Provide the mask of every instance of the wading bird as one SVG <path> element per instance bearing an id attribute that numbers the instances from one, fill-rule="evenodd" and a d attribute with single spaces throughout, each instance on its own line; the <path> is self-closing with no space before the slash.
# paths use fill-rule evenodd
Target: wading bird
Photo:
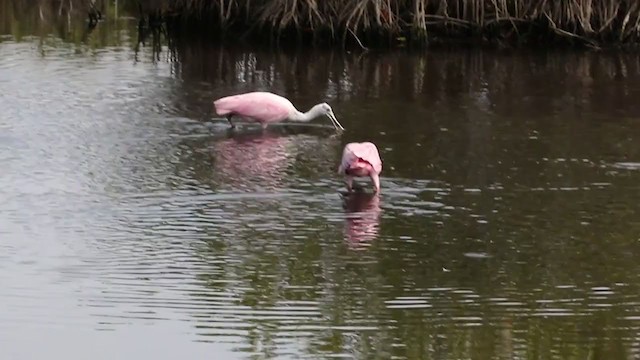
<path id="1" fill-rule="evenodd" d="M 377 147 L 372 142 L 364 142 L 360 143 L 349 143 L 344 148 L 341 163 L 338 169 L 339 174 L 346 176 L 347 191 L 352 192 L 352 183 L 354 177 L 370 177 L 374 187 L 374 192 L 377 193 L 380 191 L 380 184 L 379 175 L 382 170 L 382 164 Z"/>
<path id="2" fill-rule="evenodd" d="M 220 116 L 226 116 L 232 128 L 236 128 L 231 119 L 234 116 L 261 123 L 263 130 L 268 124 L 280 122 L 286 120 L 301 122 L 307 122 L 326 114 L 332 122 L 335 129 L 345 130 L 338 121 L 333 112 L 331 107 L 326 103 L 317 104 L 305 113 L 298 111 L 292 103 L 287 99 L 281 96 L 267 92 L 250 92 L 221 98 L 214 101 L 215 112 Z"/>

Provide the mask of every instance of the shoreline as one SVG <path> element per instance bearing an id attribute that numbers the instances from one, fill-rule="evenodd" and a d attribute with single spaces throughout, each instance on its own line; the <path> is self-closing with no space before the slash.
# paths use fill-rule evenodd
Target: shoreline
<path id="1" fill-rule="evenodd" d="M 164 23 L 168 29 L 193 32 L 219 41 L 243 39 L 250 42 L 267 42 L 277 46 L 284 43 L 310 47 L 359 48 L 363 50 L 407 47 L 421 49 L 437 46 L 512 47 L 565 47 L 599 49 L 604 48 L 637 48 L 640 44 L 640 5 L 626 4 L 611 0 L 577 0 L 569 4 L 536 0 L 473 1 L 419 0 L 325 0 L 321 3 L 314 0 L 257 0 L 249 3 L 232 0 L 177 0 L 173 2 L 153 0 L 141 0 L 138 11 L 139 19 L 146 19 L 150 23 Z"/>
<path id="2" fill-rule="evenodd" d="M 140 32 L 161 34 L 167 38 L 196 38 L 212 44 L 242 44 L 273 48 L 320 48 L 359 51 L 405 49 L 419 50 L 441 48 L 516 49 L 549 49 L 640 50 L 640 4 L 630 4 L 612 0 L 575 0 L 570 4 L 540 0 L 464 1 L 422 0 L 254 0 L 247 2 L 236 0 L 99 0 L 0 0 L 0 7 L 8 10 L 7 19 L 12 20 L 18 14 L 26 14 L 36 22 L 67 21 L 72 17 L 85 20 L 90 30 L 104 22 L 123 17 L 136 18 Z"/>

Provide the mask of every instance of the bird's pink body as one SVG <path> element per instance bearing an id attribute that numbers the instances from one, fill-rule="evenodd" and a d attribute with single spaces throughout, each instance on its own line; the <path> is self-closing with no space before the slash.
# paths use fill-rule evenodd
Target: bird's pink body
<path id="1" fill-rule="evenodd" d="M 337 172 L 346 176 L 348 190 L 351 191 L 353 177 L 370 177 L 373 183 L 376 192 L 380 191 L 380 184 L 379 175 L 382 170 L 382 164 L 377 147 L 372 142 L 364 142 L 360 143 L 350 143 L 346 145 L 343 151 L 342 160 Z"/>
<path id="2" fill-rule="evenodd" d="M 293 104 L 287 99 L 278 95 L 267 92 L 251 92 L 248 93 L 224 97 L 214 101 L 215 110 L 218 115 L 223 116 L 235 115 L 251 121 L 255 121 L 261 123 L 263 127 L 270 123 L 276 123 L 287 119 L 297 111 Z"/>

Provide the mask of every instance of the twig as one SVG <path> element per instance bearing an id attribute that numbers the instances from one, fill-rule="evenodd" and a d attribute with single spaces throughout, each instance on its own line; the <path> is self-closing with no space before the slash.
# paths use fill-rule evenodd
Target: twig
<path id="1" fill-rule="evenodd" d="M 456 24 L 462 25 L 466 25 L 472 27 L 476 26 L 478 25 L 472 23 L 472 22 L 466 20 L 453 18 L 447 16 L 435 15 L 425 15 L 425 19 L 433 19 L 442 21 L 446 23 L 449 22 Z M 432 23 L 434 22 L 429 22 Z"/>
<path id="2" fill-rule="evenodd" d="M 506 22 L 510 22 L 513 24 L 516 22 L 527 23 L 531 23 L 531 20 L 513 17 L 502 17 L 500 18 L 492 19 L 485 22 L 485 26 L 496 23 Z"/>
<path id="3" fill-rule="evenodd" d="M 578 39 L 584 41 L 587 45 L 596 49 L 599 49 L 599 46 L 592 40 L 574 33 L 558 28 L 555 23 L 551 18 L 546 12 L 542 12 L 549 22 L 550 26 L 550 28 L 557 34 Z"/>
<path id="4" fill-rule="evenodd" d="M 355 33 L 349 28 L 346 29 L 353 35 L 353 36 L 361 48 L 362 50 L 366 51 L 370 50 L 368 48 L 364 46 Z"/>
<path id="5" fill-rule="evenodd" d="M 600 33 L 605 29 L 618 17 L 618 13 L 620 6 L 619 2 L 616 6 L 612 16 L 601 26 L 597 32 Z"/>

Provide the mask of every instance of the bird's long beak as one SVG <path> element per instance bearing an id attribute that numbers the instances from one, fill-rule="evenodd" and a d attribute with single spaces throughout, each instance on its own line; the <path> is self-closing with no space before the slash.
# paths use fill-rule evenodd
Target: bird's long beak
<path id="1" fill-rule="evenodd" d="M 343 126 L 339 123 L 333 112 L 331 112 L 333 111 L 329 112 L 327 116 L 329 117 L 332 122 L 332 123 L 336 129 L 345 130 Z"/>

